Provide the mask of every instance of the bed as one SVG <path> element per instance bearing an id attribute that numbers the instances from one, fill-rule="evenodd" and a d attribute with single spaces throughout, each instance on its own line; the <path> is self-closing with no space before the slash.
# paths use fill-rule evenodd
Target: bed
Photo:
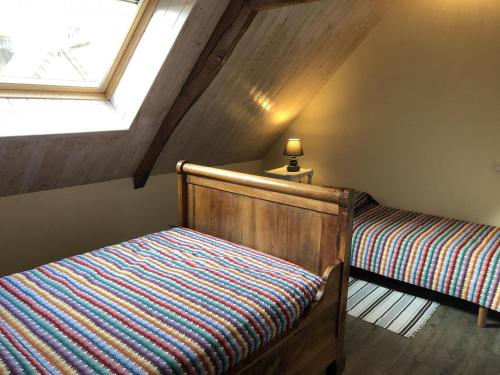
<path id="1" fill-rule="evenodd" d="M 351 265 L 377 274 L 472 302 L 480 306 L 478 325 L 484 328 L 488 309 L 500 311 L 500 228 L 386 207 L 378 204 L 365 193 L 358 193 L 356 197 L 356 208 L 354 218 Z"/>
<path id="2" fill-rule="evenodd" d="M 353 205 L 353 191 L 343 189 L 333 190 L 253 176 L 180 162 L 178 168 L 179 226 L 16 274 L 0 278 L 0 373 L 94 373 L 255 374 L 268 373 L 341 372 L 344 365 L 343 343 Z"/>

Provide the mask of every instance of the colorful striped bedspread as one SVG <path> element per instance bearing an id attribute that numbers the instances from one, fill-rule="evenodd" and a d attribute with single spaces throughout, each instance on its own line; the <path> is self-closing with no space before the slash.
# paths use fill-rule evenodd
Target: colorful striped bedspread
<path id="1" fill-rule="evenodd" d="M 109 373 L 130 374 L 172 373 L 205 374 L 222 373 L 291 327 L 313 301 L 320 284 L 320 278 L 299 267 L 256 251 L 187 229 L 173 228 L 168 230 L 53 263 L 28 271 L 0 278 L 0 373 L 81 373 L 92 374 Z"/>
<path id="2" fill-rule="evenodd" d="M 355 212 L 351 265 L 388 277 L 457 297 L 500 312 L 500 228 L 422 214 L 371 204 Z"/>

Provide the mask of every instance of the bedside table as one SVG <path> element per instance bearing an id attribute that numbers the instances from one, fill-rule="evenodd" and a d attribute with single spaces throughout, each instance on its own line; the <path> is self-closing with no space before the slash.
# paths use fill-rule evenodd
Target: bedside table
<path id="1" fill-rule="evenodd" d="M 291 172 L 287 171 L 287 166 L 278 168 L 264 171 L 264 175 L 267 177 L 282 179 L 291 181 L 295 179 L 300 179 L 307 176 L 308 180 L 307 183 L 312 185 L 313 169 L 309 169 L 303 168 L 296 172 Z"/>

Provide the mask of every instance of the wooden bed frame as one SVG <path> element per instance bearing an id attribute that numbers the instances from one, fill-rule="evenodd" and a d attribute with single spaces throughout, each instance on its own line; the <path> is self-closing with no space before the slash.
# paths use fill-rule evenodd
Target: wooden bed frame
<path id="1" fill-rule="evenodd" d="M 324 372 L 341 373 L 346 363 L 343 350 L 350 251 L 351 245 L 354 191 L 347 189 L 331 189 L 245 174 L 196 165 L 181 161 L 177 164 L 178 182 L 179 224 L 229 241 L 247 246 L 297 264 L 322 277 L 322 284 L 315 301 L 298 323 L 290 330 L 248 357 L 231 370 L 230 374 L 311 374 Z"/>

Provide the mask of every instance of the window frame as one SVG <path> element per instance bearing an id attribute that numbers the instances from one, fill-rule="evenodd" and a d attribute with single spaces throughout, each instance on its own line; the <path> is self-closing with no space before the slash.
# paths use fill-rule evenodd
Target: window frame
<path id="1" fill-rule="evenodd" d="M 0 82 L 0 98 L 36 98 L 59 99 L 78 99 L 101 100 L 109 100 L 112 96 L 139 42 L 155 10 L 159 0 L 140 0 L 138 12 L 122 44 L 110 69 L 99 87 L 91 87 L 64 85 L 52 85 L 20 83 L 4 83 Z"/>

